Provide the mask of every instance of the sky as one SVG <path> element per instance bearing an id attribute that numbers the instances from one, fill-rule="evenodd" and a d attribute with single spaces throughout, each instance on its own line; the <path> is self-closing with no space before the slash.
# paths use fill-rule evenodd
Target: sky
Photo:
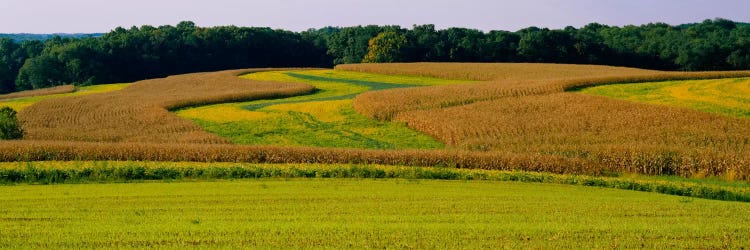
<path id="1" fill-rule="evenodd" d="M 184 20 L 190 20 L 203 27 L 230 25 L 257 27 L 267 27 L 295 31 L 332 26 L 341 27 L 372 24 L 383 25 L 398 25 L 408 28 L 415 24 L 435 24 L 437 28 L 460 27 L 484 30 L 502 30 L 513 31 L 532 26 L 556 29 L 567 26 L 580 27 L 592 22 L 616 26 L 645 24 L 653 22 L 662 22 L 674 25 L 678 24 L 700 22 L 706 19 L 722 18 L 743 22 L 750 22 L 750 0 L 514 0 L 307 0 L 86 0 L 0 0 L 0 33 L 94 33 L 107 32 L 117 27 L 174 25 Z"/>

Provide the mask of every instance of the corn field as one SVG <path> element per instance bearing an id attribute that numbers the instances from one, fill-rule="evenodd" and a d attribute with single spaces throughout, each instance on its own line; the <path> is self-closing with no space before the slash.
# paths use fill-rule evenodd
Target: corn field
<path id="1" fill-rule="evenodd" d="M 566 92 L 583 87 L 606 84 L 691 79 L 706 79 L 749 76 L 749 71 L 723 72 L 667 72 L 587 65 L 523 64 L 463 64 L 417 63 L 413 64 L 386 64 L 339 65 L 337 69 L 355 70 L 365 72 L 414 75 L 482 80 L 487 81 L 476 84 L 389 90 L 365 93 L 355 99 L 354 106 L 357 111 L 375 119 L 405 122 L 410 127 L 428 134 L 459 150 L 513 153 L 523 155 L 559 156 L 569 160 L 581 160 L 573 164 L 590 164 L 606 171 L 629 172 L 647 174 L 671 174 L 694 177 L 711 176 L 723 176 L 729 179 L 746 179 L 750 164 L 750 120 L 700 112 L 690 109 L 650 105 Z"/>
<path id="2" fill-rule="evenodd" d="M 164 78 L 139 81 L 122 90 L 99 94 L 44 100 L 21 111 L 18 116 L 26 132 L 25 139 L 34 140 L 126 142 L 193 143 L 228 143 L 228 140 L 203 131 L 200 127 L 169 112 L 168 110 L 203 104 L 218 103 L 246 100 L 283 97 L 297 95 L 313 91 L 313 87 L 305 84 L 260 82 L 241 79 L 236 76 L 255 70 L 233 70 L 208 73 L 200 73 L 172 76 Z"/>
<path id="3" fill-rule="evenodd" d="M 4 94 L 0 94 L 0 100 L 13 99 L 13 98 L 30 97 L 48 95 L 57 94 L 70 93 L 75 91 L 76 89 L 74 85 L 63 85 L 47 88 L 31 90 L 21 91 L 12 93 Z"/>
<path id="4" fill-rule="evenodd" d="M 610 83 L 748 76 L 750 72 L 704 72 L 694 73 L 664 72 L 601 66 L 540 64 L 369 64 L 340 66 L 341 69 L 394 74 L 406 74 L 480 80 L 491 79 L 483 83 L 412 88 L 369 92 L 356 97 L 354 106 L 361 113 L 373 118 L 405 122 L 410 127 L 428 134 L 448 144 L 450 148 L 443 150 L 373 150 L 334 148 L 256 146 L 230 145 L 226 139 L 203 131 L 200 127 L 173 114 L 169 110 L 203 104 L 298 95 L 314 91 L 313 87 L 305 84 L 253 81 L 237 78 L 239 74 L 261 70 L 241 70 L 191 74 L 141 81 L 119 91 L 75 97 L 46 100 L 24 109 L 19 115 L 27 133 L 24 141 L 0 141 L 0 161 L 91 160 L 182 161 L 272 163 L 342 163 L 429 166 L 498 170 L 521 170 L 564 174 L 615 175 L 623 173 L 693 177 L 715 176 L 735 180 L 750 180 L 750 120 L 704 113 L 688 109 L 646 105 L 564 91 L 587 86 Z"/>

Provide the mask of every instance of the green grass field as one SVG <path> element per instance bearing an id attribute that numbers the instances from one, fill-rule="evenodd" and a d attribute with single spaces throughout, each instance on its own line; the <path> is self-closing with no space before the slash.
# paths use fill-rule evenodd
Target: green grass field
<path id="1" fill-rule="evenodd" d="M 620 99 L 655 104 L 692 108 L 700 111 L 721 114 L 738 117 L 750 117 L 750 78 L 731 78 L 727 79 L 674 81 L 628 84 L 618 84 L 593 87 L 579 90 L 583 93 L 605 96 Z"/>
<path id="2" fill-rule="evenodd" d="M 750 203 L 723 202 L 620 190 L 550 184 L 535 184 L 483 181 L 332 179 L 262 179 L 254 180 L 203 182 L 98 184 L 36 186 L 32 185 L 0 186 L 0 229 L 0 248 L 103 248 L 144 247 L 168 248 L 203 247 L 298 248 L 304 247 L 335 248 L 558 248 L 736 248 L 750 244 Z"/>
<path id="3" fill-rule="evenodd" d="M 389 149 L 440 148 L 444 145 L 430 137 L 408 128 L 404 124 L 391 122 L 379 122 L 356 113 L 352 106 L 352 97 L 367 91 L 393 88 L 466 83 L 467 81 L 450 80 L 422 77 L 383 75 L 333 70 L 307 70 L 305 71 L 276 71 L 255 73 L 242 76 L 244 78 L 262 81 L 299 82 L 314 85 L 318 90 L 315 94 L 280 99 L 213 105 L 180 110 L 175 113 L 181 117 L 192 120 L 209 132 L 228 138 L 234 143 L 260 145 L 306 146 Z"/>
<path id="4" fill-rule="evenodd" d="M 40 96 L 17 98 L 5 100 L 0 100 L 0 107 L 9 107 L 17 111 L 19 111 L 37 102 L 48 99 L 59 98 L 71 96 L 75 96 L 92 94 L 101 93 L 119 90 L 124 88 L 128 86 L 128 83 L 119 83 L 117 84 L 107 84 L 88 86 L 81 87 L 77 87 L 75 92 L 62 94 L 57 94 Z"/>

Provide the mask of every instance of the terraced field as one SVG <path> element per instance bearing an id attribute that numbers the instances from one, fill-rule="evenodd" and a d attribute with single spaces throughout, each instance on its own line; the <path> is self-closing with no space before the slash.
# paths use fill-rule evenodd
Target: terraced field
<path id="1" fill-rule="evenodd" d="M 627 84 L 619 84 L 599 86 L 583 89 L 579 92 L 588 94 L 605 96 L 625 100 L 661 105 L 683 107 L 699 110 L 705 112 L 721 114 L 738 117 L 750 117 L 750 78 L 729 78 L 727 79 L 701 80 L 654 82 Z"/>
<path id="2" fill-rule="evenodd" d="M 214 105 L 180 110 L 175 113 L 181 117 L 190 119 L 208 131 L 229 139 L 234 143 L 258 145 L 304 146 L 391 149 L 428 148 L 442 148 L 443 144 L 430 137 L 410 129 L 400 123 L 376 121 L 356 113 L 352 106 L 352 100 L 357 94 L 376 90 L 466 83 L 471 81 L 437 79 L 436 78 L 384 75 L 332 70 L 306 70 L 302 71 L 276 71 L 252 73 L 240 77 L 257 81 L 297 82 L 314 85 L 317 90 L 313 94 L 274 100 L 262 100 L 247 102 Z"/>

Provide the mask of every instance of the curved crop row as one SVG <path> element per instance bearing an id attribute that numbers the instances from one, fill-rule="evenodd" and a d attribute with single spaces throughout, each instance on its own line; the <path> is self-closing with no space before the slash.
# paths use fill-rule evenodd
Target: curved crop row
<path id="1" fill-rule="evenodd" d="M 0 100 L 13 99 L 13 98 L 30 97 L 48 95 L 57 94 L 70 93 L 75 91 L 77 88 L 73 85 L 61 85 L 63 86 L 58 86 L 40 89 L 23 91 L 5 94 L 0 94 Z"/>
<path id="2" fill-rule="evenodd" d="M 750 71 L 684 72 L 670 72 L 618 67 L 587 65 L 504 63 L 409 63 L 405 64 L 373 64 L 339 65 L 336 69 L 373 73 L 428 76 L 455 79 L 467 79 L 484 80 L 485 82 L 468 85 L 452 85 L 378 91 L 361 94 L 355 99 L 354 106 L 357 111 L 367 116 L 381 120 L 389 120 L 401 112 L 451 107 L 508 97 L 518 97 L 562 92 L 579 88 L 606 84 L 695 79 L 708 79 L 750 76 Z"/>
<path id="3" fill-rule="evenodd" d="M 97 141 L 116 142 L 204 143 L 229 143 L 226 139 L 204 132 L 200 127 L 169 112 L 168 110 L 195 105 L 256 99 L 284 97 L 310 93 L 315 88 L 305 84 L 252 81 L 238 78 L 237 75 L 259 70 L 237 70 L 179 75 L 164 78 L 139 81 L 122 90 L 107 93 L 45 100 L 35 104 L 21 111 L 18 116 L 26 132 L 25 138 L 32 140 Z"/>
<path id="4" fill-rule="evenodd" d="M 491 80 L 482 83 L 458 86 L 443 86 L 379 91 L 362 94 L 355 99 L 354 106 L 358 112 L 377 119 L 404 122 L 410 127 L 429 134 L 455 148 L 466 150 L 564 157 L 594 164 L 603 169 L 625 172 L 672 174 L 696 176 L 722 175 L 728 178 L 741 178 L 748 169 L 750 146 L 750 120 L 706 113 L 690 109 L 648 105 L 576 93 L 563 92 L 593 85 L 685 79 L 705 79 L 749 76 L 750 71 L 722 72 L 669 72 L 586 65 L 524 64 L 457 64 L 419 63 L 415 64 L 386 64 L 343 65 L 337 68 L 368 72 Z"/>
<path id="5" fill-rule="evenodd" d="M 646 150 L 642 147 L 632 147 L 628 145 L 610 145 L 584 157 L 531 153 L 517 153 L 504 151 L 481 152 L 461 150 L 376 150 L 298 147 L 254 146 L 215 144 L 181 144 L 125 143 L 62 142 L 54 141 L 8 141 L 0 143 L 0 161 L 69 161 L 73 160 L 96 161 L 104 160 L 113 161 L 171 161 L 214 162 L 279 163 L 325 163 L 374 164 L 416 166 L 430 166 L 493 170 L 517 170 L 566 174 L 582 174 L 600 176 L 621 173 L 632 173 L 648 175 L 676 175 L 685 177 L 708 176 L 718 176 L 733 180 L 750 180 L 750 154 L 728 154 L 707 149 L 701 151 L 679 152 L 673 147 L 653 147 Z"/>

